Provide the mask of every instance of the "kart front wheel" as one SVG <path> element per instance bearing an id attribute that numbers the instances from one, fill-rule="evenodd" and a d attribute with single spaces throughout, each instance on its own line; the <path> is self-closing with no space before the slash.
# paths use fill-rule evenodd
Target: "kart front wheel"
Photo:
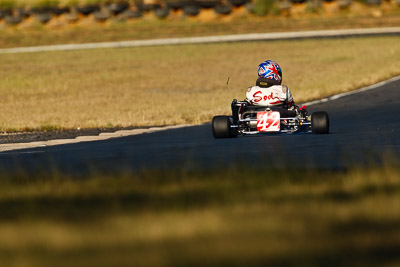
<path id="1" fill-rule="evenodd" d="M 237 132 L 233 129 L 231 129 L 231 124 L 232 126 L 231 120 L 232 122 L 231 117 L 227 116 L 215 116 L 212 121 L 212 130 L 214 138 L 224 138 L 235 137 L 237 136 Z"/>
<path id="2" fill-rule="evenodd" d="M 320 112 L 314 112 L 311 117 L 311 123 L 312 133 L 317 134 L 328 134 L 329 132 L 329 118 L 328 113 L 323 111 L 318 111 Z"/>

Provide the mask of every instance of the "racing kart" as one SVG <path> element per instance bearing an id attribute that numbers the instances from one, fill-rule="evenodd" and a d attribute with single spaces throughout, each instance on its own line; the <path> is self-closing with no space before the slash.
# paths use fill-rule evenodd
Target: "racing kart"
<path id="1" fill-rule="evenodd" d="M 315 112 L 309 115 L 305 107 L 299 109 L 298 107 L 290 109 L 284 107 L 274 106 L 262 106 L 252 105 L 246 101 L 238 101 L 234 99 L 231 105 L 232 111 L 232 116 L 215 116 L 212 121 L 212 130 L 214 138 L 223 138 L 236 137 L 239 135 L 249 135 L 267 133 L 284 133 L 307 132 L 311 132 L 315 134 L 329 134 L 329 117 L 327 112 L 323 111 Z"/>

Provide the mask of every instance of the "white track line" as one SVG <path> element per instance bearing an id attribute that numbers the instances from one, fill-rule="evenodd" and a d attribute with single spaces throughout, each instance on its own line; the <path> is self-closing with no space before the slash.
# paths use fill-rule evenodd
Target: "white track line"
<path id="1" fill-rule="evenodd" d="M 385 85 L 389 83 L 394 82 L 400 80 L 400 76 L 396 76 L 387 80 L 379 82 L 375 84 L 358 89 L 348 92 L 338 94 L 324 98 L 317 100 L 308 102 L 301 104 L 304 105 L 309 106 L 322 103 L 325 102 L 334 100 L 347 96 L 367 91 L 375 89 Z"/>
<path id="2" fill-rule="evenodd" d="M 157 39 L 141 40 L 127 41 L 74 44 L 51 45 L 45 46 L 24 47 L 12 48 L 6 48 L 0 49 L 0 54 L 29 53 L 39 52 L 58 51 L 83 50 L 102 48 L 114 48 L 135 47 L 150 46 L 171 45 L 194 44 L 219 43 L 224 42 L 262 41 L 311 38 L 338 37 L 377 35 L 400 34 L 400 27 L 388 27 L 384 28 L 348 29 L 338 30 L 330 30 L 308 31 L 289 32 L 267 33 L 258 33 L 242 34 L 215 36 L 195 37 Z"/>

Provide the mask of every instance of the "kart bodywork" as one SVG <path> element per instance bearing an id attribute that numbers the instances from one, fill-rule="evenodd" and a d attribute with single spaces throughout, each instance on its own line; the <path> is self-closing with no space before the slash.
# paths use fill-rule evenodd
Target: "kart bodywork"
<path id="1" fill-rule="evenodd" d="M 290 109 L 278 106 L 268 106 L 252 105 L 246 101 L 238 101 L 234 99 L 231 105 L 232 111 L 232 116 L 215 116 L 212 121 L 212 129 L 214 138 L 222 138 L 235 137 L 239 135 L 247 135 L 275 133 L 311 132 L 317 134 L 325 134 L 329 133 L 329 118 L 327 113 L 323 111 L 315 112 L 309 116 L 306 107 L 299 108 L 293 107 Z"/>

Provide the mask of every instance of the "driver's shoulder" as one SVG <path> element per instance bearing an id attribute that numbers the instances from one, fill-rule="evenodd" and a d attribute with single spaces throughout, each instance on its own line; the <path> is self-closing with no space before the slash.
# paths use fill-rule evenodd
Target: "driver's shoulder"
<path id="1" fill-rule="evenodd" d="M 286 93 L 289 89 L 287 85 L 274 85 L 266 87 L 262 87 L 257 85 L 255 85 L 247 88 L 247 91 L 258 90 L 282 90 L 282 92 Z"/>

